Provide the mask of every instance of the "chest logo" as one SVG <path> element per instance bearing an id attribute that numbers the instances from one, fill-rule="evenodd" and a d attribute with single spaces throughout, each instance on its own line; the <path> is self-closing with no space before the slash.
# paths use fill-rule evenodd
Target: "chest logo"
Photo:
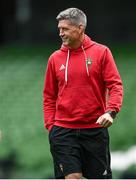
<path id="1" fill-rule="evenodd" d="M 60 71 L 65 69 L 65 68 L 64 64 L 62 64 L 59 69 Z"/>
<path id="2" fill-rule="evenodd" d="M 86 64 L 89 65 L 93 64 L 92 63 L 92 61 L 90 57 L 89 56 L 86 60 Z"/>

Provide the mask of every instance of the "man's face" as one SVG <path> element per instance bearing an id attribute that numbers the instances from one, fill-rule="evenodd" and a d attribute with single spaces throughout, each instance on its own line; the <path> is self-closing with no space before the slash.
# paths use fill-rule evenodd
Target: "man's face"
<path id="1" fill-rule="evenodd" d="M 68 46 L 72 48 L 74 47 L 76 43 L 80 40 L 81 32 L 81 28 L 79 24 L 79 26 L 75 25 L 74 25 L 68 20 L 60 20 L 58 24 L 59 34 L 60 38 L 61 37 L 63 44 Z"/>

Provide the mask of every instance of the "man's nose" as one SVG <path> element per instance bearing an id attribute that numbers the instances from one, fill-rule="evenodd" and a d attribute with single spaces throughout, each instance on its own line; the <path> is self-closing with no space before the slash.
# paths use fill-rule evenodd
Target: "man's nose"
<path id="1" fill-rule="evenodd" d="M 64 31 L 60 30 L 59 35 L 60 37 L 64 36 Z"/>

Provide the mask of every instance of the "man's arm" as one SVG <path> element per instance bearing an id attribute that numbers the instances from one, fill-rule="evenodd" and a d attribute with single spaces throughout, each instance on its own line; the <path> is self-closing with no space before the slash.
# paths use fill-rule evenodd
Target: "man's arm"
<path id="1" fill-rule="evenodd" d="M 122 105 L 123 95 L 123 87 L 121 78 L 116 65 L 114 61 L 113 57 L 109 49 L 107 48 L 105 51 L 103 59 L 102 67 L 102 71 L 103 79 L 106 85 L 106 87 L 108 90 L 108 96 L 106 109 L 104 114 L 98 118 L 97 123 L 101 124 L 104 127 L 108 127 L 112 125 L 113 121 L 113 119 L 117 116 L 115 115 L 119 112 Z"/>
<path id="2" fill-rule="evenodd" d="M 43 92 L 43 103 L 44 119 L 44 126 L 50 131 L 54 123 L 54 119 L 56 110 L 56 102 L 58 90 L 57 82 L 55 72 L 55 70 L 52 59 L 50 57 L 49 59 L 45 75 L 44 89 Z"/>

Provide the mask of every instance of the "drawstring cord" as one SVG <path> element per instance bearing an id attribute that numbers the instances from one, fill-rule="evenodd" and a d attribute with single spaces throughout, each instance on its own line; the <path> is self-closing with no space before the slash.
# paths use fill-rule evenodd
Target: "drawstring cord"
<path id="1" fill-rule="evenodd" d="M 66 63 L 65 76 L 65 80 L 67 86 L 68 76 L 68 65 L 70 53 L 70 51 L 69 49 L 67 55 Z"/>
<path id="2" fill-rule="evenodd" d="M 65 76 L 65 82 L 67 86 L 68 80 L 68 65 L 70 54 L 70 50 L 68 50 L 66 62 Z M 87 61 L 87 56 L 85 51 L 83 45 L 81 47 L 84 54 L 86 67 L 87 74 L 89 77 L 89 73 Z"/>

